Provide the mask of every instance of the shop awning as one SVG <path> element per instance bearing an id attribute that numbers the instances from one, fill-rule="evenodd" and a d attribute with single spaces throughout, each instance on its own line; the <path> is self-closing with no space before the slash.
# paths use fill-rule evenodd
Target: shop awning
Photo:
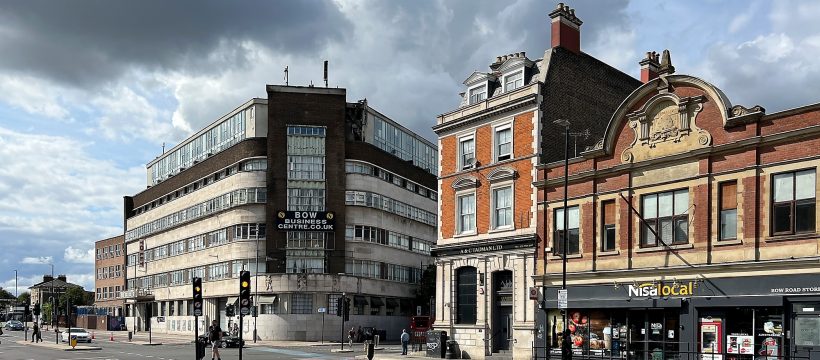
<path id="1" fill-rule="evenodd" d="M 388 298 L 387 297 L 386 302 L 387 307 L 394 308 L 399 306 L 397 299 L 393 298 Z"/>
<path id="2" fill-rule="evenodd" d="M 236 303 L 238 299 L 238 297 L 228 297 L 227 301 L 227 305 L 231 305 Z"/>
<path id="3" fill-rule="evenodd" d="M 370 299 L 370 303 L 371 307 L 379 307 L 384 305 L 384 303 L 380 297 L 371 297 Z"/>
<path id="4" fill-rule="evenodd" d="M 258 303 L 261 304 L 271 304 L 275 302 L 277 297 L 276 295 L 260 295 L 258 299 Z"/>
<path id="5" fill-rule="evenodd" d="M 366 297 L 365 296 L 355 295 L 354 298 L 354 305 L 358 306 L 363 305 L 368 305 L 368 302 Z"/>

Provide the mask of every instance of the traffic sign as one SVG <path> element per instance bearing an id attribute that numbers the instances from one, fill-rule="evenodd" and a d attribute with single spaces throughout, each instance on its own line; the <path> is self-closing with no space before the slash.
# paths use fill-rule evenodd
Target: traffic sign
<path id="1" fill-rule="evenodd" d="M 567 309 L 568 307 L 568 294 L 566 289 L 559 289 L 558 294 L 558 308 L 561 309 Z"/>
<path id="2" fill-rule="evenodd" d="M 326 313 L 326 309 L 327 310 L 325 307 L 322 307 L 318 308 L 317 312 L 320 313 Z"/>

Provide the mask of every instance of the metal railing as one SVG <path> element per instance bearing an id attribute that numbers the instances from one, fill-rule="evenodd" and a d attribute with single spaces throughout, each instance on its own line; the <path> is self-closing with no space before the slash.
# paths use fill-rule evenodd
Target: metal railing
<path id="1" fill-rule="evenodd" d="M 820 350 L 804 349 L 789 349 L 779 345 L 779 354 L 758 354 L 759 345 L 755 347 L 755 353 L 743 354 L 723 352 L 713 353 L 703 353 L 699 351 L 673 349 L 669 347 L 681 347 L 692 348 L 691 344 L 666 343 L 666 348 L 659 347 L 647 349 L 646 342 L 633 342 L 632 345 L 641 349 L 606 350 L 584 349 L 573 349 L 572 359 L 582 360 L 618 360 L 622 359 L 629 360 L 803 360 L 820 359 Z M 533 343 L 532 350 L 532 359 L 562 360 L 561 348 L 540 346 Z"/>

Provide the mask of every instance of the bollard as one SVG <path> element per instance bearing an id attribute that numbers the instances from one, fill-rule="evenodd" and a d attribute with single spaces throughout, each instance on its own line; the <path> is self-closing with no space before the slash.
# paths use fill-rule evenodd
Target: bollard
<path id="1" fill-rule="evenodd" d="M 374 356 L 375 349 L 375 345 L 373 341 L 368 341 L 366 344 L 366 352 L 367 358 L 368 360 L 372 360 Z"/>
<path id="2" fill-rule="evenodd" d="M 111 342 L 115 341 L 114 338 L 113 332 L 111 332 L 110 335 L 110 340 Z"/>

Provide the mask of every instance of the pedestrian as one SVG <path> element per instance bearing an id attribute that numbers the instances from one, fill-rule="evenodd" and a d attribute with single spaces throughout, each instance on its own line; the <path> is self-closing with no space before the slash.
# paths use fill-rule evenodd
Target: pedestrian
<path id="1" fill-rule="evenodd" d="M 349 329 L 348 336 L 349 345 L 352 349 L 353 340 L 356 333 L 355 331 L 355 327 L 352 327 L 350 331 Z"/>
<path id="2" fill-rule="evenodd" d="M 40 328 L 37 328 L 37 332 L 36 334 L 37 338 L 36 342 L 42 342 L 42 327 L 38 327 Z"/>
<path id="3" fill-rule="evenodd" d="M 33 325 L 32 335 L 31 340 L 31 342 L 36 342 L 37 335 L 39 331 L 39 327 L 37 323 L 35 322 Z"/>
<path id="4" fill-rule="evenodd" d="M 406 329 L 403 329 L 402 332 L 400 339 L 402 344 L 402 355 L 407 355 L 410 337 L 409 333 L 406 332 Z"/>
<path id="5" fill-rule="evenodd" d="M 208 330 L 208 334 L 209 340 L 212 345 L 212 360 L 217 359 L 221 360 L 221 358 L 218 350 L 222 339 L 222 330 L 219 326 L 216 320 L 213 320 L 211 325 Z"/>
<path id="6" fill-rule="evenodd" d="M 239 331 L 238 324 L 234 323 L 233 326 L 233 336 L 239 336 Z"/>

